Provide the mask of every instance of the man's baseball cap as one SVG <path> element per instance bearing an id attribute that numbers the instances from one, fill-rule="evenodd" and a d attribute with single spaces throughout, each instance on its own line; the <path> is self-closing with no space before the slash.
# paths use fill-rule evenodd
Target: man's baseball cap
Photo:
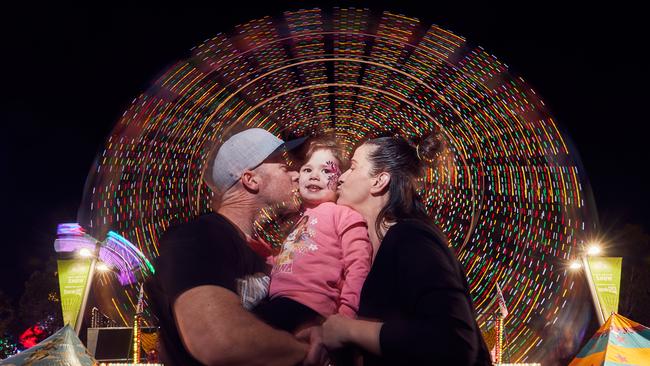
<path id="1" fill-rule="evenodd" d="M 265 130 L 260 128 L 251 128 L 238 133 L 232 136 L 220 146 L 213 160 L 207 162 L 208 166 L 204 176 L 208 184 L 222 193 L 234 185 L 241 177 L 242 173 L 246 170 L 255 168 L 269 158 L 277 156 L 285 151 L 289 151 L 301 145 L 306 140 L 306 136 L 286 142 Z"/>

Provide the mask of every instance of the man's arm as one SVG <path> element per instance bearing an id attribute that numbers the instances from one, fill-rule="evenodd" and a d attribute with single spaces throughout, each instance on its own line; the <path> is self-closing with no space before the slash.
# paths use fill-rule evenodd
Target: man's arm
<path id="1" fill-rule="evenodd" d="M 291 334 L 273 329 L 242 308 L 239 297 L 228 289 L 212 285 L 205 285 L 192 288 L 180 294 L 173 304 L 173 311 L 180 336 L 187 351 L 200 362 L 206 365 L 295 365 L 304 359 L 309 346 L 296 340 Z"/>

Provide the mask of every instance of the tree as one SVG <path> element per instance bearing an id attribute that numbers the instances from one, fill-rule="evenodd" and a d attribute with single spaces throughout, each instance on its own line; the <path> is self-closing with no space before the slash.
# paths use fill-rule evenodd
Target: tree
<path id="1" fill-rule="evenodd" d="M 0 359 L 3 359 L 16 353 L 18 349 L 14 340 L 14 337 L 10 334 L 9 329 L 11 326 L 14 319 L 14 310 L 10 298 L 0 291 Z"/>
<path id="2" fill-rule="evenodd" d="M 38 324 L 45 330 L 45 336 L 48 336 L 63 326 L 62 314 L 61 312 L 56 259 L 53 255 L 48 261 L 43 269 L 35 271 L 25 283 L 25 289 L 19 301 L 18 321 L 19 331 L 21 332 L 28 328 Z"/>
<path id="3" fill-rule="evenodd" d="M 11 303 L 11 299 L 2 292 L 0 290 L 0 338 L 4 337 L 4 335 L 8 332 L 9 328 L 12 323 L 14 319 L 14 310 Z"/>
<path id="4" fill-rule="evenodd" d="M 613 242 L 616 246 L 616 255 L 623 256 L 622 274 L 621 283 L 621 294 L 619 304 L 619 313 L 633 320 L 645 325 L 650 325 L 650 288 L 647 284 L 650 279 L 650 235 L 639 225 L 627 224 L 621 229 L 614 233 L 613 238 Z"/>

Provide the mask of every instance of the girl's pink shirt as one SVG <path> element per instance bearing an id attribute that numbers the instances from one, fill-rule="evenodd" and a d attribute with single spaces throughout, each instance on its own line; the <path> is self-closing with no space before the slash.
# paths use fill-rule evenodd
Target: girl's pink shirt
<path id="1" fill-rule="evenodd" d="M 358 310 L 360 292 L 371 265 L 372 248 L 368 235 L 367 224 L 361 215 L 350 208 L 331 202 L 325 202 L 313 208 L 308 208 L 283 244 L 282 252 L 274 258 L 274 262 L 269 293 L 271 298 L 286 297 L 306 305 L 325 317 L 337 313 L 354 318 Z"/>

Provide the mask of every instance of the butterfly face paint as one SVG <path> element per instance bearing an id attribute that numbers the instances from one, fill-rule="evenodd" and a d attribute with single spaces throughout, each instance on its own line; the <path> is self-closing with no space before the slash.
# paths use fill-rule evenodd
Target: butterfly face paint
<path id="1" fill-rule="evenodd" d="M 327 185 L 328 189 L 333 190 L 331 191 L 336 191 L 341 173 L 342 173 L 339 167 L 339 165 L 332 161 L 328 161 L 324 164 L 326 164 L 327 169 L 329 172 L 327 173 L 328 177 L 328 181 Z"/>

